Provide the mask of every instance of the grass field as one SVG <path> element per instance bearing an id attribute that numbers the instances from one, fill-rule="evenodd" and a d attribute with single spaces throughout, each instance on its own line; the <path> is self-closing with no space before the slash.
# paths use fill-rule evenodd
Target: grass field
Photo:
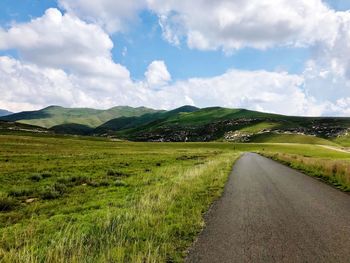
<path id="1" fill-rule="evenodd" d="M 0 215 L 0 262 L 151 262 L 180 261 L 186 249 L 192 242 L 203 225 L 202 213 L 206 211 L 213 200 L 219 196 L 234 161 L 238 156 L 224 148 L 198 145 L 171 144 L 121 143 L 105 141 L 17 136 L 0 136 L 0 175 L 1 195 L 0 204 L 2 211 Z"/>
<path id="2" fill-rule="evenodd" d="M 323 138 L 312 136 L 303 135 L 295 134 L 275 134 L 271 133 L 269 134 L 261 134 L 253 136 L 252 141 L 252 142 L 259 143 L 286 143 L 284 142 L 299 144 L 311 144 L 326 145 L 337 146 L 337 144 L 329 140 Z"/>
<path id="3" fill-rule="evenodd" d="M 350 135 L 348 135 L 339 137 L 333 139 L 333 142 L 345 147 L 350 147 Z"/>
<path id="4" fill-rule="evenodd" d="M 192 243 L 203 226 L 203 213 L 207 211 L 211 203 L 220 196 L 232 166 L 241 153 L 247 151 L 258 151 L 266 153 L 281 153 L 323 160 L 329 158 L 345 162 L 349 161 L 349 154 L 311 145 L 203 143 L 141 143 L 115 142 L 102 139 L 19 135 L 0 135 L 0 262 L 181 262 Z"/>

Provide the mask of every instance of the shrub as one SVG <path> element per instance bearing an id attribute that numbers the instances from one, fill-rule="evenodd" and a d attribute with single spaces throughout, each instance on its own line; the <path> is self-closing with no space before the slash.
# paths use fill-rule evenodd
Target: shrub
<path id="1" fill-rule="evenodd" d="M 108 176 L 121 177 L 126 176 L 128 175 L 121 172 L 112 170 L 108 170 L 107 173 Z"/>
<path id="2" fill-rule="evenodd" d="M 98 187 L 99 185 L 100 184 L 94 181 L 90 180 L 91 181 L 87 182 L 87 186 L 88 185 L 92 187 Z"/>
<path id="3" fill-rule="evenodd" d="M 56 199 L 60 197 L 60 193 L 51 188 L 49 189 L 47 189 L 43 191 L 41 195 L 42 199 L 47 200 L 51 200 Z"/>
<path id="4" fill-rule="evenodd" d="M 99 184 L 99 186 L 108 186 L 111 184 L 106 180 L 102 180 Z"/>
<path id="5" fill-rule="evenodd" d="M 67 189 L 67 187 L 65 184 L 59 183 L 55 183 L 53 186 L 45 187 L 41 194 L 41 198 L 45 200 L 49 200 L 56 199 L 62 196 L 66 193 Z"/>
<path id="6" fill-rule="evenodd" d="M 39 174 L 35 174 L 29 177 L 29 179 L 33 181 L 38 182 L 44 178 Z"/>
<path id="7" fill-rule="evenodd" d="M 57 182 L 61 184 L 63 184 L 67 186 L 73 186 L 85 184 L 89 184 L 90 179 L 86 177 L 82 176 L 73 176 L 71 177 L 66 177 L 58 178 Z"/>
<path id="8" fill-rule="evenodd" d="M 41 174 L 42 178 L 44 178 L 44 179 L 52 177 L 52 174 L 48 172 L 45 172 Z"/>
<path id="9" fill-rule="evenodd" d="M 80 185 L 88 182 L 90 180 L 86 177 L 82 176 L 74 176 L 70 178 L 70 181 L 75 185 Z"/>
<path id="10" fill-rule="evenodd" d="M 18 201 L 10 197 L 6 196 L 0 196 L 0 211 L 3 212 L 11 211 L 15 209 L 19 204 L 18 205 Z"/>
<path id="11" fill-rule="evenodd" d="M 9 196 L 16 197 L 23 197 L 30 196 L 34 194 L 34 191 L 30 189 L 13 189 L 9 191 Z"/>
<path id="12" fill-rule="evenodd" d="M 67 186 L 65 184 L 59 183 L 55 183 L 54 188 L 54 189 L 62 195 L 67 191 Z"/>

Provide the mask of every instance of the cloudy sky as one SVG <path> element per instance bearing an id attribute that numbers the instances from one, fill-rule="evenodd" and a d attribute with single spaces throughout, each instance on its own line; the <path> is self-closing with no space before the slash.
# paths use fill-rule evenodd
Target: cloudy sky
<path id="1" fill-rule="evenodd" d="M 118 105 L 142 106 L 169 109 L 188 104 L 200 107 L 215 106 L 242 108 L 293 115 L 317 115 L 350 116 L 350 10 L 350 1 L 346 0 L 193 0 L 30 0 L 1 0 L 0 5 L 0 108 L 15 111 L 38 109 L 50 105 L 59 105 L 69 107 L 83 107 L 106 108 Z"/>

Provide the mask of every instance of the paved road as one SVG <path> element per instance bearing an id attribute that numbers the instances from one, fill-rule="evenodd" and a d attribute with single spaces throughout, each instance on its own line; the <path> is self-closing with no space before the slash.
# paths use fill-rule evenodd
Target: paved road
<path id="1" fill-rule="evenodd" d="M 206 227 L 190 252 L 186 262 L 195 262 L 222 263 L 229 262 L 294 262 L 309 262 L 322 263 L 341 262 L 350 263 L 350 195 L 341 192 L 323 183 L 256 154 L 248 153 L 238 160 L 234 168 L 221 199 L 216 203 L 208 214 Z"/>

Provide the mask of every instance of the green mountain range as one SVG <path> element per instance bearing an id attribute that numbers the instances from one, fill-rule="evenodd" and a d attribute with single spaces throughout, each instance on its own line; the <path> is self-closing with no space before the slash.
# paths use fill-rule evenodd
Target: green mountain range
<path id="1" fill-rule="evenodd" d="M 350 141 L 350 134 L 350 118 L 320 117 L 301 117 L 287 116 L 240 109 L 234 109 L 215 107 L 201 109 L 191 106 L 185 106 L 169 111 L 162 111 L 141 107 L 137 108 L 127 107 L 117 107 L 107 110 L 98 110 L 86 108 L 72 109 L 53 106 L 41 110 L 18 113 L 0 118 L 5 121 L 34 125 L 49 129 L 48 131 L 60 134 L 65 134 L 101 136 L 136 141 L 170 141 L 174 142 L 193 141 L 221 141 L 244 142 L 308 143 L 333 145 L 340 141 L 345 142 Z"/>
<path id="2" fill-rule="evenodd" d="M 49 106 L 49 107 L 36 111 L 30 111 L 22 112 L 3 117 L 2 120 L 12 121 L 48 128 L 64 124 L 80 124 L 91 128 L 95 128 L 112 119 L 122 117 L 140 116 L 149 113 L 159 112 L 158 111 L 144 107 L 134 108 L 126 106 L 120 106 L 105 110 L 100 110 L 88 108 L 66 108 L 58 106 Z"/>

